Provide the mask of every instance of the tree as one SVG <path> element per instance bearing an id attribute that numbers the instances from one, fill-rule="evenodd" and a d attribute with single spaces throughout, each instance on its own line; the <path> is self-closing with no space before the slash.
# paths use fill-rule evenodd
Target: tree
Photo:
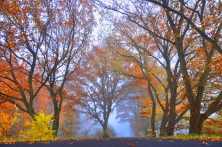
<path id="1" fill-rule="evenodd" d="M 181 73 L 185 87 L 187 100 L 188 100 L 191 117 L 190 118 L 190 124 L 189 133 L 194 134 L 192 133 L 200 134 L 205 119 L 222 108 L 221 100 L 222 92 L 218 88 L 220 84 L 214 75 L 221 76 L 221 72 L 210 68 L 211 65 L 214 66 L 213 61 L 221 57 L 219 54 L 221 51 L 220 45 L 221 33 L 221 2 L 203 1 L 198 0 L 194 2 L 189 2 L 185 3 L 182 1 L 173 2 L 165 0 L 159 1 L 147 0 L 145 1 L 141 1 L 140 4 L 133 1 L 131 1 L 135 9 L 127 9 L 123 6 L 114 1 L 108 6 L 103 3 L 99 2 L 100 5 L 104 7 L 118 12 L 126 16 L 129 20 L 145 30 L 146 30 L 157 38 L 168 42 L 174 46 L 177 52 L 178 59 L 180 65 L 180 69 L 179 73 Z M 167 20 L 168 27 L 163 27 L 170 32 L 171 36 L 162 36 L 152 30 L 146 28 L 148 22 L 144 16 L 144 11 L 143 7 L 150 6 L 151 2 L 157 5 L 153 12 L 159 11 L 166 12 L 161 15 Z M 208 83 L 213 80 L 217 81 L 218 87 L 215 87 L 215 93 L 210 96 L 206 94 L 209 89 L 207 87 Z M 204 110 L 202 109 L 205 99 L 209 100 L 211 96 L 216 97 L 208 101 L 208 108 Z M 171 135 L 173 131 L 173 124 L 170 128 Z M 163 26 L 156 24 L 157 28 Z M 153 17 L 153 19 L 157 19 L 157 17 Z M 200 62 L 203 64 L 195 64 Z M 139 5 L 143 3 L 143 6 Z M 194 69 L 198 67 L 198 70 Z M 170 108 L 173 113 L 173 109 Z M 175 119 L 175 113 L 173 116 Z"/>
<path id="2" fill-rule="evenodd" d="M 58 1 L 54 3 L 48 2 L 46 6 L 49 10 L 54 10 L 53 17 L 56 20 L 52 22 L 47 32 L 46 31 L 47 35 L 45 43 L 46 45 L 44 57 L 45 61 L 44 64 L 46 64 L 47 68 L 46 70 L 51 73 L 47 84 L 45 84 L 51 96 L 54 110 L 54 114 L 53 129 L 56 130 L 55 136 L 56 135 L 59 127 L 59 118 L 63 103 L 68 94 L 66 84 L 70 78 L 75 73 L 77 69 L 81 67 L 87 60 L 85 57 L 89 49 L 87 49 L 89 46 L 89 37 L 91 33 L 93 25 L 93 18 L 92 9 L 91 5 L 89 1 L 77 1 L 74 0 L 70 1 Z M 51 70 L 54 65 L 55 70 Z M 50 13 L 47 14 L 50 15 Z"/>
<path id="3" fill-rule="evenodd" d="M 212 76 L 215 72 L 214 70 L 210 68 L 212 61 L 221 57 L 215 52 L 217 51 L 221 54 L 222 50 L 220 45 L 222 24 L 221 18 L 221 14 L 222 6 L 221 2 L 215 1 L 202 1 L 198 0 L 193 2 L 184 3 L 183 1 L 179 1 L 176 3 L 170 3 L 169 1 L 163 0 L 159 2 L 151 0 L 146 0 L 158 5 L 165 10 L 168 21 L 174 33 L 175 45 L 178 52 L 178 55 L 181 67 L 181 72 L 183 76 L 184 83 L 186 91 L 186 95 L 189 103 L 190 113 L 190 124 L 189 133 L 194 134 L 201 134 L 204 121 L 212 114 L 218 111 L 222 108 L 222 91 L 215 87 L 215 93 L 210 96 L 205 94 L 208 90 L 207 85 L 212 80 L 211 78 L 215 79 L 216 77 L 213 78 Z M 188 54 L 184 48 L 185 43 L 184 38 L 187 33 L 189 29 L 190 25 L 192 28 L 191 32 L 194 32 L 201 37 L 198 43 L 195 47 L 197 49 L 193 57 L 190 61 L 195 57 L 196 61 L 202 61 L 202 66 L 196 74 L 195 76 L 196 84 L 194 85 L 192 81 L 194 80 L 194 75 L 189 68 L 189 64 L 190 62 L 186 63 L 186 54 Z M 203 99 L 208 99 L 212 96 L 215 97 L 209 102 L 206 110 L 202 110 Z M 217 76 L 218 75 L 221 76 L 221 72 L 216 72 Z M 193 53 L 191 52 L 192 48 L 189 48 L 189 53 Z M 217 82 L 219 88 L 222 84 Z M 178 18 L 176 22 L 174 18 Z M 179 5 L 180 9 L 177 9 Z"/>
<path id="4" fill-rule="evenodd" d="M 186 3 L 183 1 L 178 1 L 176 2 L 176 6 L 180 6 L 182 9 L 177 9 L 171 5 L 165 0 L 161 0 L 160 2 L 153 0 L 145 0 L 147 1 L 155 4 L 167 10 L 168 12 L 166 13 L 172 12 L 172 14 L 177 14 L 175 15 L 179 16 L 191 26 L 197 33 L 201 35 L 202 38 L 212 44 L 213 48 L 219 52 L 221 55 L 222 51 L 221 44 L 220 45 L 221 34 L 222 24 L 221 17 L 222 5 L 221 1 L 210 0 L 206 0 L 202 1 L 198 0 L 191 2 Z M 199 20 L 197 21 L 195 17 L 196 15 Z M 199 23 L 201 23 L 201 27 L 198 26 Z M 212 33 L 208 33 L 207 31 L 208 30 Z M 186 13 L 186 11 L 188 11 L 191 13 Z M 211 28 L 213 27 L 214 29 Z"/>
<path id="5" fill-rule="evenodd" d="M 51 73 L 50 71 L 46 71 L 47 67 L 44 63 L 44 48 L 43 44 L 46 38 L 46 34 L 45 33 L 51 21 L 51 17 L 45 17 L 45 19 L 40 20 L 45 11 L 41 2 L 39 1 L 24 1 L 20 2 L 16 0 L 11 1 L 1 1 L 1 9 L 0 13 L 1 19 L 5 20 L 1 24 L 1 46 L 0 44 L 1 52 L 1 62 L 5 63 L 3 70 L 1 73 L 1 82 L 4 86 L 5 90 L 1 91 L 1 96 L 7 99 L 7 101 L 11 103 L 16 105 L 19 109 L 27 113 L 32 117 L 34 117 L 35 111 L 33 107 L 34 100 L 39 92 L 44 86 L 48 80 Z M 52 71 L 56 68 L 52 66 Z M 11 92 L 9 94 L 7 90 Z"/>
<path id="6" fill-rule="evenodd" d="M 110 44 L 112 44 L 114 49 L 122 56 L 129 58 L 139 66 L 139 71 L 143 74 L 143 78 L 147 80 L 148 84 L 147 89 L 152 99 L 153 104 L 152 127 L 154 131 L 155 117 L 154 119 L 155 114 L 156 100 L 161 107 L 163 111 L 163 117 L 161 125 L 161 135 L 173 135 L 175 125 L 182 117 L 186 113 L 188 109 L 186 109 L 179 114 L 175 114 L 176 106 L 182 102 L 180 97 L 178 97 L 178 84 L 180 80 L 180 73 L 179 69 L 180 65 L 174 45 L 170 42 L 171 36 L 171 29 L 167 30 L 164 28 L 169 28 L 166 17 L 163 16 L 163 11 L 155 12 L 156 7 L 152 7 L 146 4 L 142 1 L 138 3 L 131 1 L 132 6 L 129 12 L 127 5 L 121 5 L 117 2 L 113 2 L 110 7 L 100 2 L 99 5 L 100 5 L 108 9 L 110 9 L 123 15 L 121 16 L 119 21 L 114 21 L 109 19 L 115 27 L 116 33 L 113 39 Z M 166 103 L 164 105 L 160 103 L 160 99 L 158 95 L 164 95 Z M 158 71 L 162 68 L 165 75 L 161 75 L 155 72 L 154 68 Z M 153 81 L 162 85 L 157 88 Z M 126 52 L 124 53 L 119 51 L 117 48 L 120 48 Z M 161 19 L 156 19 L 157 16 Z M 166 38 L 163 41 L 162 38 Z M 157 95 L 154 93 L 159 93 Z M 131 71 L 128 73 L 132 73 Z"/>
<path id="7" fill-rule="evenodd" d="M 118 73 L 112 72 L 111 67 L 115 62 L 115 53 L 110 50 L 106 47 L 94 47 L 94 51 L 95 55 L 92 60 L 85 65 L 80 74 L 80 78 L 78 78 L 78 82 L 73 85 L 77 91 L 73 93 L 74 96 L 83 109 L 82 112 L 87 114 L 97 121 L 102 126 L 103 130 L 103 137 L 106 138 L 110 136 L 107 132 L 108 122 L 110 115 L 122 100 L 127 98 L 131 92 L 132 89 L 130 81 Z"/>
<path id="8" fill-rule="evenodd" d="M 53 129 L 56 130 L 55 135 L 56 137 L 59 124 L 59 118 L 65 92 L 65 84 L 70 76 L 74 73 L 76 69 L 80 67 L 85 62 L 84 57 L 87 52 L 86 48 L 91 30 L 93 25 L 93 17 L 91 4 L 87 1 L 74 1 L 76 0 L 66 1 L 61 0 L 53 1 L 44 0 L 34 1 L 23 1 L 14 0 L 10 1 L 1 1 L 1 9 L 0 13 L 2 21 L 1 22 L 0 34 L 2 39 L 0 41 L 1 62 L 6 63 L 1 75 L 1 82 L 10 92 L 5 90 L 1 91 L 1 95 L 2 99 L 6 100 L 16 105 L 21 110 L 27 113 L 32 117 L 34 117 L 36 111 L 33 105 L 39 92 L 45 87 L 48 89 L 54 108 L 54 114 Z"/>

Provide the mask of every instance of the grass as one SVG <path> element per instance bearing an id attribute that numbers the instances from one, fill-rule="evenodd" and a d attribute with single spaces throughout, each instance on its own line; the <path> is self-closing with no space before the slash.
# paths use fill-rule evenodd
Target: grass
<path id="1" fill-rule="evenodd" d="M 190 140 L 211 140 L 218 141 L 222 141 L 222 135 L 205 135 L 189 134 L 185 134 L 183 135 L 169 136 L 157 137 L 160 139 L 175 139 Z"/>
<path id="2" fill-rule="evenodd" d="M 222 135 L 204 135 L 188 134 L 182 134 L 184 135 L 169 136 L 165 136 L 157 137 L 157 139 L 170 139 L 187 140 L 207 140 L 218 141 L 222 141 Z M 16 142 L 34 142 L 32 141 L 36 142 L 33 140 L 26 140 L 19 138 L 20 139 L 16 138 L 18 139 L 12 138 L 5 138 L 0 140 L 0 145 L 1 143 L 8 144 L 12 144 Z M 99 138 L 88 138 L 84 137 L 82 138 L 62 139 L 55 138 L 55 139 L 49 141 L 56 141 L 69 140 L 82 141 L 91 139 L 94 140 L 99 140 Z M 45 140 L 41 140 L 42 141 L 47 141 Z M 35 141 L 41 141 L 39 140 L 37 140 Z"/>

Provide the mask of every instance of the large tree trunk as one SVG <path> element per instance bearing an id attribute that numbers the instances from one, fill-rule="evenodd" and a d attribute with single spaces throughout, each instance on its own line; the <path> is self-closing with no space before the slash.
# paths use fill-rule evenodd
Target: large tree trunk
<path id="1" fill-rule="evenodd" d="M 202 130 L 204 119 L 200 113 L 200 100 L 197 104 L 197 100 L 195 104 L 197 106 L 195 107 L 193 106 L 190 110 L 190 115 L 189 130 L 189 134 L 198 134 L 198 135 L 202 133 Z"/>
<path id="2" fill-rule="evenodd" d="M 108 130 L 108 126 L 107 123 L 102 126 L 103 128 L 103 138 L 109 138 Z"/>
<path id="3" fill-rule="evenodd" d="M 193 114 L 195 113 L 191 114 L 190 121 L 189 126 L 190 124 L 189 130 L 189 134 L 198 134 L 198 135 L 202 133 L 203 122 L 204 122 L 200 115 L 201 114 Z"/>

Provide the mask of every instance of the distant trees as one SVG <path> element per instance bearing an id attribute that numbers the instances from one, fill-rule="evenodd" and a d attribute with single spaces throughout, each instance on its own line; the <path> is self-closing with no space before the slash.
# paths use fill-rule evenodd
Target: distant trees
<path id="1" fill-rule="evenodd" d="M 117 135 L 114 128 L 113 127 L 108 125 L 107 129 L 107 133 L 109 137 L 117 137 Z M 104 136 L 104 134 L 103 129 L 101 129 L 97 128 L 96 130 L 95 128 L 95 132 L 93 134 L 94 137 L 103 138 Z"/>
<path id="2" fill-rule="evenodd" d="M 102 126 L 103 130 L 103 137 L 105 138 L 109 137 L 108 130 L 108 121 L 111 114 L 121 101 L 129 97 L 129 95 L 132 91 L 132 87 L 131 80 L 126 78 L 120 74 L 116 72 L 112 72 L 112 66 L 115 66 L 115 53 L 106 47 L 94 47 L 94 53 L 95 55 L 92 60 L 88 62 L 84 65 L 84 69 L 80 69 L 82 70 L 79 77 L 75 83 L 75 85 L 71 86 L 76 88 L 73 94 L 82 108 L 82 112 L 87 114 L 97 121 Z"/>
<path id="3" fill-rule="evenodd" d="M 139 85 L 138 90 L 135 94 L 132 94 L 135 96 L 131 96 L 131 98 L 126 99 L 121 103 L 119 105 L 116 110 L 117 112 L 116 120 L 117 119 L 118 119 L 120 124 L 121 123 L 129 122 L 133 133 L 133 136 L 137 137 L 141 137 L 152 136 L 151 132 L 149 132 L 147 131 L 151 129 L 151 125 L 150 113 L 151 107 L 143 107 L 144 105 L 144 101 L 148 100 L 147 96 L 146 85 L 144 85 L 138 83 L 133 85 Z M 151 105 L 151 102 L 150 104 L 147 105 Z"/>

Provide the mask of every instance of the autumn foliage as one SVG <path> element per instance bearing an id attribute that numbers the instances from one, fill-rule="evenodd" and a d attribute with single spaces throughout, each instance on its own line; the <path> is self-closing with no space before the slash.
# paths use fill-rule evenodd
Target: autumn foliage
<path id="1" fill-rule="evenodd" d="M 196 134 L 221 135 L 222 83 L 222 43 L 222 2 L 217 0 L 196 0 L 184 2 L 177 0 L 173 1 L 165 0 L 127 0 L 123 2 L 112 0 L 108 1 L 92 0 L 32 0 L 0 0 L 0 140 L 3 141 L 16 138 L 27 140 L 52 140 L 59 134 L 66 138 L 72 138 L 78 136 L 79 120 L 84 112 L 85 119 L 93 121 L 97 124 L 101 125 L 104 139 L 109 137 L 108 130 L 110 115 L 117 110 L 117 117 L 123 122 L 129 122 L 136 136 L 171 136 L 183 133 Z"/>

